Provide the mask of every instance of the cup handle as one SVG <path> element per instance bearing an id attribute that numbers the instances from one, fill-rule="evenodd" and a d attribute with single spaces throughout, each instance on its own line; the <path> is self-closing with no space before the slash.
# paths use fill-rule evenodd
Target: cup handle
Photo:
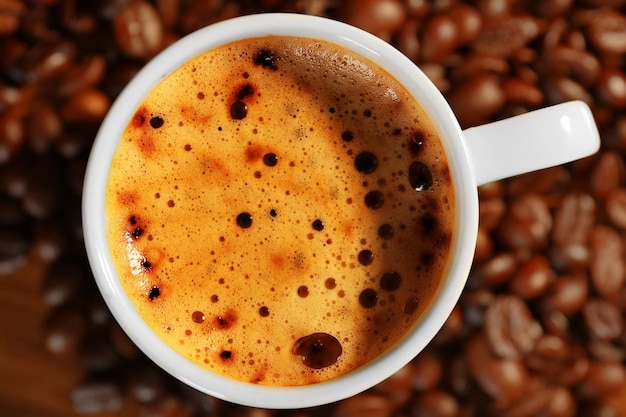
<path id="1" fill-rule="evenodd" d="M 491 123 L 466 129 L 463 133 L 474 170 L 478 186 L 497 180 L 565 163 L 588 156 L 598 151 L 600 144 L 600 136 L 589 106 L 581 101 L 570 101 Z"/>

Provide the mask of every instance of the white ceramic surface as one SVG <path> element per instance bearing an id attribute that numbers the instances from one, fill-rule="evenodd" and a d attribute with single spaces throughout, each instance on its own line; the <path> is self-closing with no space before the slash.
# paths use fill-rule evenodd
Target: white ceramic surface
<path id="1" fill-rule="evenodd" d="M 477 185 L 501 178 L 566 162 L 589 155 L 599 148 L 599 136 L 588 108 L 583 103 L 575 103 L 489 125 L 462 131 L 449 106 L 437 89 L 413 63 L 393 47 L 368 33 L 335 21 L 295 14 L 264 14 L 241 17 L 209 26 L 182 39 L 153 59 L 129 84 L 114 103 L 103 123 L 93 146 L 85 178 L 83 197 L 83 222 L 87 252 L 97 284 L 110 310 L 131 339 L 158 365 L 190 386 L 221 399 L 250 406 L 279 409 L 311 407 L 340 400 L 358 393 L 391 376 L 419 353 L 437 333 L 455 305 L 465 284 L 472 263 L 478 225 L 478 208 Z M 125 127 L 148 91 L 178 66 L 205 50 L 239 39 L 265 35 L 290 35 L 328 40 L 349 48 L 381 65 L 407 87 L 429 114 L 443 141 L 449 159 L 456 195 L 456 222 L 449 265 L 442 286 L 430 308 L 409 334 L 394 347 L 376 361 L 345 376 L 328 382 L 300 387 L 269 387 L 239 382 L 213 374 L 182 358 L 151 332 L 134 309 L 119 282 L 110 257 L 105 231 L 104 201 L 107 172 L 115 149 Z"/>

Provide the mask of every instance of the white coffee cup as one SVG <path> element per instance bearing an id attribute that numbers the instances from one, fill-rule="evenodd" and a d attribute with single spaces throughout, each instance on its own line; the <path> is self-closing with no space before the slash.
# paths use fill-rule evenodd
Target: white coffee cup
<path id="1" fill-rule="evenodd" d="M 599 135 L 588 106 L 581 102 L 565 103 L 491 124 L 462 130 L 446 100 L 425 75 L 406 57 L 390 45 L 369 33 L 339 22 L 312 16 L 289 14 L 261 14 L 241 17 L 217 23 L 184 37 L 150 61 L 126 87 L 112 106 L 101 127 L 93 146 L 85 178 L 83 196 L 83 220 L 86 248 L 96 282 L 108 306 L 123 329 L 145 354 L 166 371 L 190 386 L 223 400 L 249 406 L 278 409 L 311 407 L 337 401 L 359 393 L 386 379 L 405 365 L 423 349 L 439 331 L 460 297 L 472 263 L 478 228 L 478 186 L 496 180 L 572 161 L 595 153 L 599 147 Z M 455 191 L 455 224 L 449 260 L 440 288 L 424 315 L 395 346 L 370 363 L 336 379 L 312 385 L 288 387 L 265 386 L 242 382 L 212 373 L 179 355 L 154 334 L 134 308 L 119 281 L 112 261 L 105 229 L 105 190 L 109 167 L 117 145 L 128 122 L 149 91 L 166 76 L 188 60 L 205 51 L 233 41 L 267 35 L 279 35 L 307 37 L 336 43 L 377 63 L 404 85 L 426 111 L 441 137 L 447 155 Z"/>

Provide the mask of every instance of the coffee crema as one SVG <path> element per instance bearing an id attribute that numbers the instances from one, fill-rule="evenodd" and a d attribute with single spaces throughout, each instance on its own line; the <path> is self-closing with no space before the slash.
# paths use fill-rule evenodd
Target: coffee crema
<path id="1" fill-rule="evenodd" d="M 127 125 L 113 159 L 106 188 L 107 231 L 112 257 L 124 288 L 137 311 L 160 338 L 190 361 L 211 371 L 238 380 L 267 385 L 288 386 L 310 384 L 335 378 L 376 359 L 405 335 L 424 312 L 442 280 L 451 241 L 454 195 L 446 159 L 440 140 L 422 108 L 395 79 L 372 62 L 340 46 L 315 39 L 267 36 L 234 42 L 199 55 L 177 69 L 150 92 Z"/>

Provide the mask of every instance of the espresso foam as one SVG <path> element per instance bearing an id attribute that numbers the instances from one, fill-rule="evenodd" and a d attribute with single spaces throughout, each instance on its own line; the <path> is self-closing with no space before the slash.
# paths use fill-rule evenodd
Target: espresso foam
<path id="1" fill-rule="evenodd" d="M 338 46 L 316 40 L 285 37 L 267 37 L 236 42 L 202 54 L 163 80 L 146 98 L 128 124 L 112 162 L 107 187 L 108 236 L 114 262 L 128 296 L 148 325 L 170 346 L 196 364 L 235 379 L 270 385 L 301 385 L 326 380 L 348 372 L 374 359 L 400 339 L 422 314 L 440 283 L 449 249 L 453 219 L 454 197 L 444 152 L 428 118 L 403 87 L 376 65 Z"/>

